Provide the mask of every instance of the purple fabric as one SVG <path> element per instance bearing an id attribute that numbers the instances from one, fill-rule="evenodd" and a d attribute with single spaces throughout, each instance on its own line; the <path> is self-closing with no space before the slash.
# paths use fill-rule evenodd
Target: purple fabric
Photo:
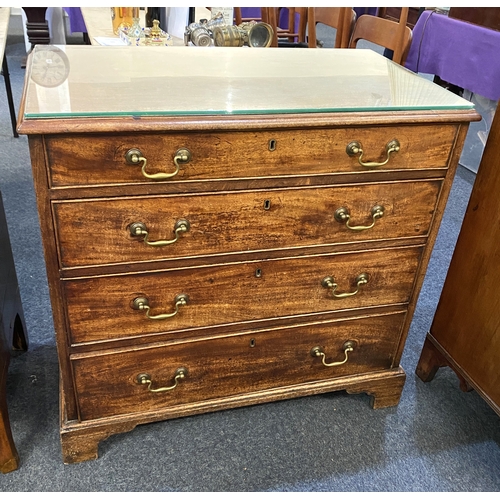
<path id="1" fill-rule="evenodd" d="M 70 22 L 70 27 L 71 33 L 80 32 L 86 33 L 87 29 L 80 8 L 76 7 L 62 7 L 68 15 Z"/>
<path id="2" fill-rule="evenodd" d="M 414 28 L 412 42 L 405 66 L 415 72 L 437 75 L 443 80 L 456 85 L 492 100 L 500 100 L 500 32 L 450 18 L 445 15 L 430 11 L 424 11 L 421 15 Z"/>
<path id="3" fill-rule="evenodd" d="M 248 18 L 261 19 L 261 7 L 241 7 L 241 14 L 242 18 Z M 280 10 L 278 22 L 278 26 L 282 28 L 288 29 L 288 8 L 284 8 Z M 300 14 L 295 14 L 295 20 L 297 27 L 300 18 Z"/>
<path id="4" fill-rule="evenodd" d="M 279 13 L 279 17 L 278 24 L 279 27 L 285 29 L 289 29 L 289 12 L 288 8 L 282 8 Z M 294 20 L 294 24 L 293 29 L 294 31 L 298 30 L 299 25 L 300 21 L 300 15 L 299 13 L 295 13 Z"/>
<path id="5" fill-rule="evenodd" d="M 260 19 L 261 17 L 261 8 L 259 7 L 241 7 L 241 14 L 242 18 Z"/>
<path id="6" fill-rule="evenodd" d="M 365 14 L 376 16 L 378 15 L 378 7 L 355 7 L 353 8 L 356 13 L 357 18 Z"/>

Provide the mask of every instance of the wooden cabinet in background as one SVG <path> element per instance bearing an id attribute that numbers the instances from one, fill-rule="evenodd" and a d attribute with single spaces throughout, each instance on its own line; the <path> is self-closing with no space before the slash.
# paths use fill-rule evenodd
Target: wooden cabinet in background
<path id="1" fill-rule="evenodd" d="M 491 127 L 474 186 L 434 318 L 425 342 L 417 368 L 417 375 L 425 382 L 432 380 L 439 367 L 449 366 L 458 374 L 462 390 L 475 389 L 500 416 L 500 294 L 498 290 L 500 278 L 500 115 L 497 111 Z"/>
<path id="2" fill-rule="evenodd" d="M 450 7 L 448 15 L 451 18 L 467 22 L 498 31 L 500 31 L 500 8 L 496 7 L 481 7 L 477 8 L 471 7 Z"/>

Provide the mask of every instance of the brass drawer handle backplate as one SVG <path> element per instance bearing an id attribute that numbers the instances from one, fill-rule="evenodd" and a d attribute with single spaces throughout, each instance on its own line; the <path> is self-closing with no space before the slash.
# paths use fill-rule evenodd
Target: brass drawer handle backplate
<path id="1" fill-rule="evenodd" d="M 344 360 L 336 362 L 328 363 L 325 361 L 326 355 L 323 351 L 321 347 L 317 346 L 311 349 L 310 354 L 314 357 L 322 357 L 322 362 L 324 366 L 330 367 L 339 366 L 345 364 L 348 360 L 348 356 L 350 352 L 354 351 L 355 346 L 355 342 L 351 341 L 347 341 L 343 344 L 342 348 L 344 352 L 344 356 L 345 356 Z"/>
<path id="2" fill-rule="evenodd" d="M 356 295 L 360 291 L 360 287 L 368 283 L 369 278 L 367 273 L 362 273 L 356 277 L 356 290 L 352 292 L 336 293 L 337 286 L 339 285 L 335 282 L 335 278 L 328 276 L 321 281 L 321 285 L 325 288 L 330 288 L 332 291 L 333 298 L 340 299 Z"/>
<path id="3" fill-rule="evenodd" d="M 373 168 L 380 167 L 386 165 L 389 161 L 391 153 L 399 152 L 400 148 L 400 144 L 397 139 L 393 139 L 386 144 L 385 148 L 387 157 L 384 162 L 364 162 L 362 161 L 364 153 L 360 142 L 356 141 L 353 141 L 348 144 L 346 148 L 346 151 L 349 156 L 358 156 L 358 161 L 360 165 L 366 168 Z"/>
<path id="4" fill-rule="evenodd" d="M 129 228 L 131 236 L 136 237 L 143 236 L 143 242 L 148 245 L 157 247 L 162 246 L 166 246 L 174 243 L 178 241 L 180 234 L 189 231 L 190 227 L 189 221 L 185 219 L 181 219 L 175 222 L 174 228 L 175 238 L 171 240 L 165 240 L 149 241 L 149 232 L 146 225 L 142 222 L 135 222 L 130 225 Z"/>
<path id="5" fill-rule="evenodd" d="M 145 311 L 147 319 L 156 320 L 162 320 L 170 318 L 176 315 L 179 311 L 180 306 L 183 306 L 187 304 L 190 298 L 185 294 L 179 294 L 174 298 L 175 304 L 175 311 L 171 313 L 167 313 L 155 315 L 150 315 L 150 308 L 148 299 L 145 297 L 137 297 L 133 300 L 132 304 L 132 308 L 136 310 Z"/>
<path id="6" fill-rule="evenodd" d="M 148 385 L 148 390 L 151 392 L 156 393 L 169 391 L 174 389 L 178 386 L 178 382 L 186 377 L 188 371 L 187 368 L 181 367 L 176 370 L 174 377 L 174 383 L 172 386 L 162 387 L 156 389 L 152 389 L 152 380 L 151 375 L 145 373 L 137 375 L 136 380 L 137 383 L 143 385 Z"/>
<path id="7" fill-rule="evenodd" d="M 349 209 L 344 207 L 339 208 L 335 211 L 334 216 L 335 220 L 341 223 L 345 223 L 346 227 L 353 231 L 361 231 L 366 230 L 371 228 L 375 226 L 375 221 L 380 218 L 384 216 L 384 207 L 379 205 L 375 205 L 371 210 L 371 214 L 373 222 L 369 225 L 365 226 L 352 226 L 349 224 L 350 220 L 350 216 Z"/>
<path id="8" fill-rule="evenodd" d="M 153 180 L 165 180 L 173 177 L 178 174 L 180 168 L 180 164 L 189 162 L 191 159 L 191 153 L 188 149 L 182 148 L 177 151 L 174 156 L 173 161 L 176 168 L 174 172 L 170 173 L 163 173 L 149 174 L 146 172 L 147 160 L 139 149 L 135 148 L 132 148 L 125 153 L 125 158 L 128 164 L 137 165 L 142 164 L 141 172 L 145 178 Z"/>

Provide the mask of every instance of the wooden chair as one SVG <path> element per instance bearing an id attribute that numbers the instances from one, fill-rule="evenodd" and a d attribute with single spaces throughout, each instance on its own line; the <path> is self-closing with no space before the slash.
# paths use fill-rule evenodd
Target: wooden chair
<path id="1" fill-rule="evenodd" d="M 26 351 L 28 347 L 28 340 L 17 278 L 3 206 L 2 199 L 0 194 L 0 321 L 0 473 L 7 473 L 17 469 L 19 465 L 19 457 L 11 431 L 7 405 L 6 382 L 11 350 L 14 349 Z"/>
<path id="2" fill-rule="evenodd" d="M 251 7 L 247 8 L 237 7 L 233 7 L 234 19 L 234 24 L 239 25 L 243 22 L 246 22 L 254 20 L 257 21 L 262 21 L 262 15 L 260 7 Z"/>
<path id="3" fill-rule="evenodd" d="M 300 44 L 305 43 L 305 33 L 307 22 L 307 8 L 303 7 L 283 7 L 278 9 L 278 20 L 277 37 L 280 39 L 284 39 L 291 43 L 298 43 Z"/>
<path id="4" fill-rule="evenodd" d="M 359 40 L 365 40 L 393 51 L 393 55 L 392 60 L 397 63 L 403 65 L 410 47 L 412 35 L 411 29 L 406 25 L 409 7 L 403 7 L 401 10 L 401 16 L 398 22 L 383 18 L 369 15 L 362 15 L 356 21 L 348 48 L 355 48 Z"/>
<path id="5" fill-rule="evenodd" d="M 255 20 L 265 22 L 272 27 L 274 35 L 271 47 L 278 47 L 283 40 L 290 44 L 299 43 L 305 43 L 305 35 L 307 19 L 307 8 L 303 7 L 287 7 L 288 11 L 287 18 L 287 28 L 280 27 L 280 17 L 283 18 L 283 8 L 273 7 L 261 7 L 260 10 L 261 13 L 260 18 L 256 17 L 249 18 L 242 16 L 242 8 L 234 8 L 234 16 L 236 24 L 254 19 Z M 295 21 L 297 16 L 300 18 L 298 23 Z"/>
<path id="6" fill-rule="evenodd" d="M 401 7 L 379 7 L 376 16 L 392 20 L 398 22 L 401 15 Z M 419 7 L 408 7 L 408 15 L 406 23 L 409 28 L 413 29 L 421 13 L 425 8 Z"/>
<path id="7" fill-rule="evenodd" d="M 309 7 L 307 10 L 307 39 L 308 47 L 313 48 L 317 48 L 316 25 L 320 23 L 336 29 L 335 48 L 348 48 L 351 35 L 356 19 L 356 13 L 352 8 L 340 7 Z"/>
<path id="8" fill-rule="evenodd" d="M 305 36 L 307 20 L 307 8 L 303 7 L 286 7 L 288 10 L 287 28 L 280 27 L 280 18 L 282 18 L 283 8 L 278 8 L 266 7 L 262 9 L 262 15 L 263 21 L 269 23 L 273 29 L 274 33 L 273 41 L 271 47 L 300 45 L 305 44 Z M 297 14 L 299 18 L 298 27 L 296 20 Z"/>

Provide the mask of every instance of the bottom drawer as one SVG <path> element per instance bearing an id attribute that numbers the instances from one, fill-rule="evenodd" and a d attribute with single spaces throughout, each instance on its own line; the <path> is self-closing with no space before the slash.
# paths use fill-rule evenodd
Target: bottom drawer
<path id="1" fill-rule="evenodd" d="M 216 399 L 298 384 L 383 370 L 392 367 L 406 311 L 394 313 L 269 330 L 160 346 L 156 345 L 128 350 L 75 355 L 72 359 L 77 395 L 81 418 L 85 420 L 178 407 L 184 409 L 191 403 Z M 351 341 L 353 351 L 346 350 L 345 341 Z M 344 363 L 326 367 L 323 362 L 330 364 L 346 360 Z M 176 376 L 182 368 L 186 376 Z M 138 383 L 141 374 L 145 383 Z"/>

